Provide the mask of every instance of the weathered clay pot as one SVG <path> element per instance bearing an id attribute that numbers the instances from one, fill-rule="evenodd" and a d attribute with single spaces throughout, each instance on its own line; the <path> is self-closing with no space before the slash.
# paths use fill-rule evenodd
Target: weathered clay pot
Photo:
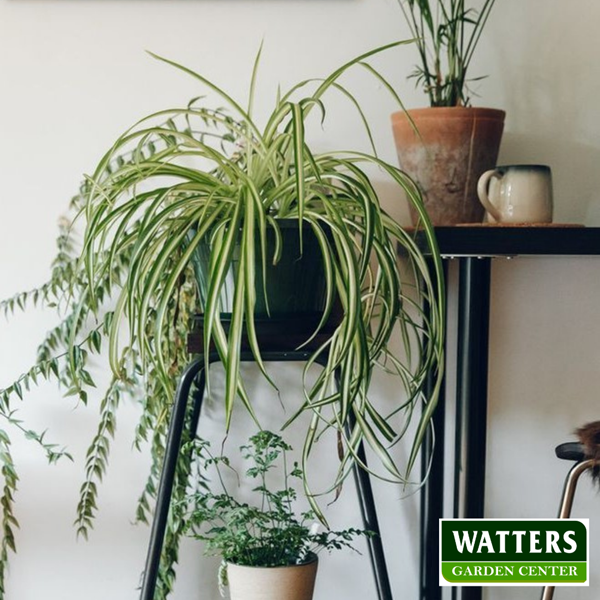
<path id="1" fill-rule="evenodd" d="M 423 194 L 426 209 L 434 225 L 451 225 L 459 223 L 482 222 L 485 210 L 477 198 L 477 183 L 481 174 L 495 167 L 504 125 L 505 111 L 483 108 L 445 107 L 408 110 L 413 125 L 404 111 L 392 114 L 392 124 L 399 162 L 402 169 L 416 181 Z M 414 223 L 417 216 L 411 208 L 411 213 Z"/>
<path id="2" fill-rule="evenodd" d="M 227 575 L 231 600 L 312 600 L 318 564 L 317 556 L 313 555 L 313 559 L 304 564 L 280 567 L 257 567 L 243 566 L 227 563 Z"/>

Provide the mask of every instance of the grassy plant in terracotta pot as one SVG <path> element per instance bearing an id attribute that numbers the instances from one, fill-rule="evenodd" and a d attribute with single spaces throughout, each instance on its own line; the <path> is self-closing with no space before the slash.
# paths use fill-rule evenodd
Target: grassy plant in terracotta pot
<path id="1" fill-rule="evenodd" d="M 48 284 L 12 297 L 1 305 L 6 313 L 42 305 L 57 310 L 60 320 L 41 343 L 35 364 L 18 379 L 0 391 L 0 415 L 38 444 L 56 461 L 58 449 L 19 421 L 17 408 L 31 386 L 46 380 L 59 382 L 66 395 L 79 397 L 82 409 L 92 393 L 99 399 L 96 433 L 90 442 L 76 516 L 76 528 L 81 535 L 88 535 L 97 511 L 100 482 L 106 471 L 122 403 L 130 398 L 139 404 L 139 419 L 133 446 L 151 454 L 152 464 L 135 512 L 138 520 L 148 521 L 154 508 L 175 389 L 182 370 L 191 360 L 185 340 L 195 316 L 202 324 L 203 338 L 200 350 L 207 358 L 214 349 L 224 366 L 224 436 L 237 406 L 261 422 L 240 373 L 242 348 L 249 348 L 262 375 L 271 382 L 262 357 L 259 326 L 263 318 L 278 317 L 274 295 L 285 277 L 279 270 L 287 255 L 293 265 L 310 252 L 321 273 L 317 281 L 303 282 L 303 288 L 320 290 L 324 303 L 308 319 L 311 327 L 297 343 L 312 348 L 306 372 L 319 362 L 325 366 L 314 378 L 306 376 L 303 403 L 289 411 L 285 419 L 309 415 L 301 457 L 304 489 L 317 516 L 320 511 L 309 481 L 308 463 L 317 445 L 341 452 L 339 469 L 329 488 L 337 491 L 355 466 L 364 467 L 357 450 L 363 441 L 372 451 L 371 469 L 380 476 L 405 486 L 434 409 L 442 376 L 444 317 L 443 275 L 434 233 L 417 187 L 403 171 L 379 159 L 375 151 L 318 151 L 310 141 L 310 128 L 321 128 L 330 116 L 330 97 L 349 102 L 368 143 L 374 140 L 360 103 L 342 82 L 348 70 L 365 68 L 379 82 L 386 82 L 368 63 L 371 56 L 397 45 L 393 44 L 365 53 L 341 66 L 329 76 L 301 82 L 276 94 L 270 111 L 259 121 L 254 114 L 259 58 L 251 69 L 249 98 L 240 102 L 202 74 L 165 59 L 159 59 L 195 80 L 202 95 L 183 105 L 146 116 L 116 139 L 72 202 L 73 219 L 62 224 L 57 255 Z M 385 213 L 371 176 L 373 170 L 406 192 L 426 231 L 420 243 Z M 172 587 L 181 523 L 170 521 L 157 597 L 164 598 Z M 369 390 L 376 369 L 397 375 L 402 389 L 392 409 L 370 397 Z M 4 510 L 4 556 L 12 546 L 16 479 L 8 478 L 0 502 Z M 174 500 L 185 497 L 188 456 L 181 454 Z M 390 447 L 410 433 L 410 454 L 406 463 L 400 464 Z M 0 452 L 3 472 L 13 474 L 15 467 L 11 453 Z M 95 372 L 103 369 L 111 375 L 104 389 L 96 389 Z M 400 247 L 407 268 L 401 272 L 397 258 Z M 430 375 L 435 376 L 432 389 L 424 385 Z"/>
<path id="2" fill-rule="evenodd" d="M 474 8 L 469 0 L 398 0 L 418 50 L 420 62 L 412 75 L 428 97 L 430 107 L 393 113 L 392 122 L 400 166 L 417 181 L 423 196 L 426 209 L 434 225 L 482 222 L 484 210 L 477 197 L 477 184 L 479 176 L 496 165 L 503 129 L 505 113 L 496 109 L 471 107 L 470 83 L 482 78 L 470 78 L 469 69 L 477 46 L 496 0 L 486 0 Z M 410 209 L 415 225 L 419 220 L 418 213 Z"/>
<path id="3" fill-rule="evenodd" d="M 204 542 L 206 554 L 219 556 L 222 560 L 219 578 L 221 588 L 229 584 L 231 600 L 311 600 L 317 571 L 319 552 L 352 548 L 352 540 L 365 532 L 354 528 L 337 531 L 322 528 L 312 510 L 297 511 L 297 495 L 293 484 L 301 482 L 302 472 L 297 462 L 291 463 L 288 455 L 292 449 L 279 435 L 267 431 L 261 431 L 251 437 L 248 444 L 239 449 L 247 467 L 240 477 L 234 470 L 238 493 L 243 481 L 250 489 L 250 499 L 240 500 L 230 488 L 231 484 L 227 477 L 234 469 L 233 463 L 228 457 L 212 455 L 207 441 L 195 440 L 192 444 L 192 457 L 197 487 L 176 508 L 182 511 L 186 534 Z"/>

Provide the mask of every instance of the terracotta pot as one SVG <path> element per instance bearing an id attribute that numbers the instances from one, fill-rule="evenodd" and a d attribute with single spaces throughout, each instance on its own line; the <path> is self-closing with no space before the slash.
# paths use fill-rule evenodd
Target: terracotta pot
<path id="1" fill-rule="evenodd" d="M 479 222 L 483 221 L 484 209 L 477 198 L 477 183 L 481 174 L 495 167 L 504 125 L 505 111 L 483 108 L 437 107 L 407 111 L 417 128 L 418 134 L 404 111 L 392 114 L 392 125 L 400 167 L 417 182 L 423 194 L 426 209 L 434 225 L 451 225 L 459 223 Z M 411 214 L 415 223 L 416 215 L 411 206 Z"/>
<path id="2" fill-rule="evenodd" d="M 310 561 L 300 565 L 277 567 L 255 567 L 243 566 L 227 563 L 227 573 L 231 600 L 311 600 L 313 596 L 318 560 L 316 556 Z"/>

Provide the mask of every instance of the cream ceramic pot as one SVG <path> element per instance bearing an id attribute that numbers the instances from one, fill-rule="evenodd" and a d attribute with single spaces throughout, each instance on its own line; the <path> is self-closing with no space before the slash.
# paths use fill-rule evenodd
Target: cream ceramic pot
<path id="1" fill-rule="evenodd" d="M 316 556 L 310 562 L 298 565 L 279 567 L 257 567 L 243 566 L 227 563 L 227 576 L 231 600 L 311 600 L 313 596 L 318 560 Z"/>
<path id="2" fill-rule="evenodd" d="M 510 165 L 502 166 L 485 172 L 480 178 L 478 184 L 478 194 L 480 201 L 488 213 L 488 220 L 503 223 L 552 223 L 553 209 L 553 197 L 551 172 L 550 167 L 543 165 Z"/>

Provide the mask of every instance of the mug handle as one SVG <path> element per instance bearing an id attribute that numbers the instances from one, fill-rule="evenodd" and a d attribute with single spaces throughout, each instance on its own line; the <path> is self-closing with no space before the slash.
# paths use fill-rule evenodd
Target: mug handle
<path id="1" fill-rule="evenodd" d="M 495 169 L 493 170 L 488 170 L 482 174 L 478 182 L 477 191 L 479 199 L 481 203 L 489 214 L 498 222 L 502 221 L 501 213 L 498 210 L 491 202 L 489 198 L 488 192 L 490 180 L 494 177 L 501 180 L 501 174 Z"/>

